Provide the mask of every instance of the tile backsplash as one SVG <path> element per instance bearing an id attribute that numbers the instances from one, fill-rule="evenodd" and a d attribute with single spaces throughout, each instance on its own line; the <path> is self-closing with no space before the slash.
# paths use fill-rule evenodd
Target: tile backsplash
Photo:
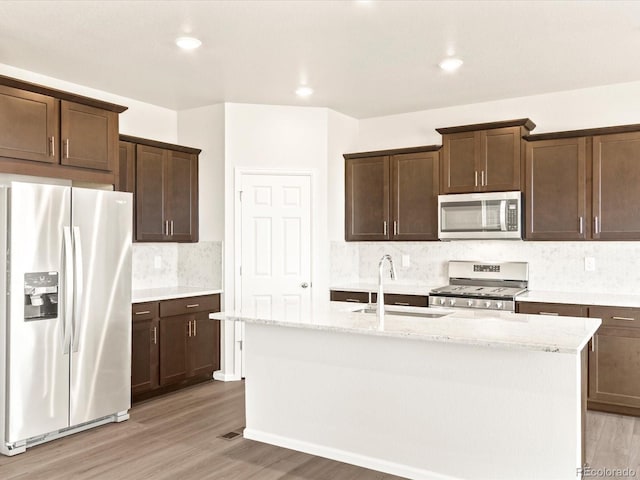
<path id="1" fill-rule="evenodd" d="M 221 288 L 222 280 L 222 242 L 201 242 L 184 244 L 172 243 L 133 243 L 132 262 L 132 285 L 134 290 L 138 289 L 181 286 L 192 286 L 210 288 Z M 156 268 L 156 258 L 159 262 Z"/>
<path id="2" fill-rule="evenodd" d="M 381 256 L 387 253 L 393 257 L 398 276 L 397 282 L 404 284 L 420 283 L 433 287 L 445 285 L 448 281 L 447 262 L 451 260 L 520 261 L 529 262 L 529 288 L 533 290 L 551 290 L 573 292 L 640 294 L 640 242 L 540 242 L 491 240 L 487 241 L 421 242 L 331 242 L 331 285 L 338 285 L 358 282 L 377 283 L 377 265 Z M 595 258 L 595 271 L 585 271 L 585 257 Z M 409 255 L 409 267 L 402 266 L 402 255 Z"/>

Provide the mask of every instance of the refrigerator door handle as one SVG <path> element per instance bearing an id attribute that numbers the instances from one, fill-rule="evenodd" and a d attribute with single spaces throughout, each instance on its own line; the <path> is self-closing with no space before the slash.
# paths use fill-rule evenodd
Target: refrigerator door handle
<path id="1" fill-rule="evenodd" d="M 70 227 L 64 225 L 63 229 L 64 245 L 64 263 L 65 261 L 64 274 L 65 281 L 64 288 L 64 318 L 62 323 L 63 327 L 63 353 L 68 355 L 70 351 L 71 335 L 72 330 L 71 326 L 73 313 L 73 285 L 74 281 L 73 268 L 73 252 Z"/>
<path id="2" fill-rule="evenodd" d="M 82 246 L 80 231 L 79 227 L 75 226 L 73 228 L 74 252 L 74 262 L 75 268 L 74 277 L 75 275 L 74 311 L 73 320 L 74 318 L 73 339 L 73 352 L 77 352 L 79 347 L 81 323 L 84 279 L 83 279 Z"/>

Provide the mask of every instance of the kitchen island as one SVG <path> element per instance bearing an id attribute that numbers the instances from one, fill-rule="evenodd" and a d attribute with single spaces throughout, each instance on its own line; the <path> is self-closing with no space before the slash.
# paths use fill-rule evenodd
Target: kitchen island
<path id="1" fill-rule="evenodd" d="M 582 461 L 584 400 L 585 347 L 601 323 L 598 318 L 552 317 L 483 311 L 460 310 L 432 318 L 386 314 L 383 326 L 376 315 L 353 311 L 363 306 L 326 302 L 290 319 L 291 312 L 278 312 L 267 315 L 244 311 L 211 314 L 211 319 L 245 321 L 246 399 L 246 438 L 252 439 L 414 479 L 575 479 Z M 436 309 L 409 309 L 404 310 L 437 313 Z"/>

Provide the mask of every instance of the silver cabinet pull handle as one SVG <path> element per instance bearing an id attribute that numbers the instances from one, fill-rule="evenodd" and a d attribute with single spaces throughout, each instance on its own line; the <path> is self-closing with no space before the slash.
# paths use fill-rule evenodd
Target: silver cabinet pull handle
<path id="1" fill-rule="evenodd" d="M 478 174 L 477 169 L 474 173 L 475 175 L 474 186 L 478 187 Z"/>
<path id="2" fill-rule="evenodd" d="M 543 311 L 539 312 L 540 315 L 544 315 L 559 316 L 559 313 L 557 312 L 544 312 Z"/>
<path id="3" fill-rule="evenodd" d="M 599 225 L 599 221 L 598 216 L 595 216 L 594 219 L 594 226 L 595 234 L 599 234 L 600 232 Z"/>
<path id="4" fill-rule="evenodd" d="M 192 335 L 191 324 L 191 320 L 189 320 L 188 323 L 188 336 L 191 337 Z"/>
<path id="5" fill-rule="evenodd" d="M 486 186 L 485 177 L 485 170 L 481 171 L 481 186 Z"/>
<path id="6" fill-rule="evenodd" d="M 348 298 L 344 300 L 348 302 L 353 302 L 360 303 L 360 301 L 358 299 Z"/>
<path id="7" fill-rule="evenodd" d="M 395 221 L 393 222 L 394 228 L 394 235 L 397 235 L 397 221 Z"/>
<path id="8" fill-rule="evenodd" d="M 65 145 L 65 157 L 67 160 L 70 156 L 70 141 L 71 140 L 67 139 L 64 141 Z"/>
<path id="9" fill-rule="evenodd" d="M 135 315 L 137 315 L 150 314 L 151 312 L 147 310 L 148 311 L 143 311 L 135 312 Z"/>
<path id="10" fill-rule="evenodd" d="M 383 233 L 386 237 L 387 233 L 387 221 L 383 221 Z"/>
<path id="11" fill-rule="evenodd" d="M 197 336 L 197 320 L 194 319 L 193 322 L 194 327 L 193 328 L 193 335 L 194 337 Z"/>
<path id="12" fill-rule="evenodd" d="M 157 327 L 154 327 L 153 330 L 153 342 L 155 346 L 157 343 Z"/>
<path id="13" fill-rule="evenodd" d="M 581 215 L 579 218 L 579 233 L 582 234 L 583 234 L 583 218 Z"/>
<path id="14" fill-rule="evenodd" d="M 164 232 L 165 236 L 169 236 L 169 222 L 170 221 L 166 220 L 164 222 Z"/>
<path id="15" fill-rule="evenodd" d="M 406 302 L 394 302 L 395 305 L 404 306 L 410 306 L 410 303 Z"/>
<path id="16" fill-rule="evenodd" d="M 172 219 L 170 222 L 170 235 L 173 236 L 174 234 L 174 222 Z"/>
<path id="17" fill-rule="evenodd" d="M 595 342 L 593 337 L 590 341 L 591 351 L 594 352 L 595 352 Z"/>
<path id="18" fill-rule="evenodd" d="M 50 155 L 51 157 L 55 157 L 55 138 L 56 137 L 52 136 L 50 138 Z"/>
<path id="19" fill-rule="evenodd" d="M 190 304 L 186 305 L 186 308 L 194 308 L 199 306 L 199 304 Z"/>
<path id="20" fill-rule="evenodd" d="M 307 282 L 303 282 L 300 286 L 303 288 L 305 288 L 305 289 L 309 287 L 307 286 L 309 286 Z"/>
<path id="21" fill-rule="evenodd" d="M 625 317 L 613 316 L 612 319 L 615 320 L 633 321 L 635 321 L 635 318 L 627 317 Z"/>

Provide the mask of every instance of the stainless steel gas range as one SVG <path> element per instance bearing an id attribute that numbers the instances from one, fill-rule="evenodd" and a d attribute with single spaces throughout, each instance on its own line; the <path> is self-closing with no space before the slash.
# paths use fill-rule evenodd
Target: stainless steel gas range
<path id="1" fill-rule="evenodd" d="M 515 311 L 515 296 L 527 290 L 528 280 L 528 262 L 501 262 L 461 261 L 450 261 L 448 265 L 449 275 L 449 285 L 431 290 L 429 297 L 429 306 L 433 306 L 453 308 L 466 308 L 508 311 Z"/>

